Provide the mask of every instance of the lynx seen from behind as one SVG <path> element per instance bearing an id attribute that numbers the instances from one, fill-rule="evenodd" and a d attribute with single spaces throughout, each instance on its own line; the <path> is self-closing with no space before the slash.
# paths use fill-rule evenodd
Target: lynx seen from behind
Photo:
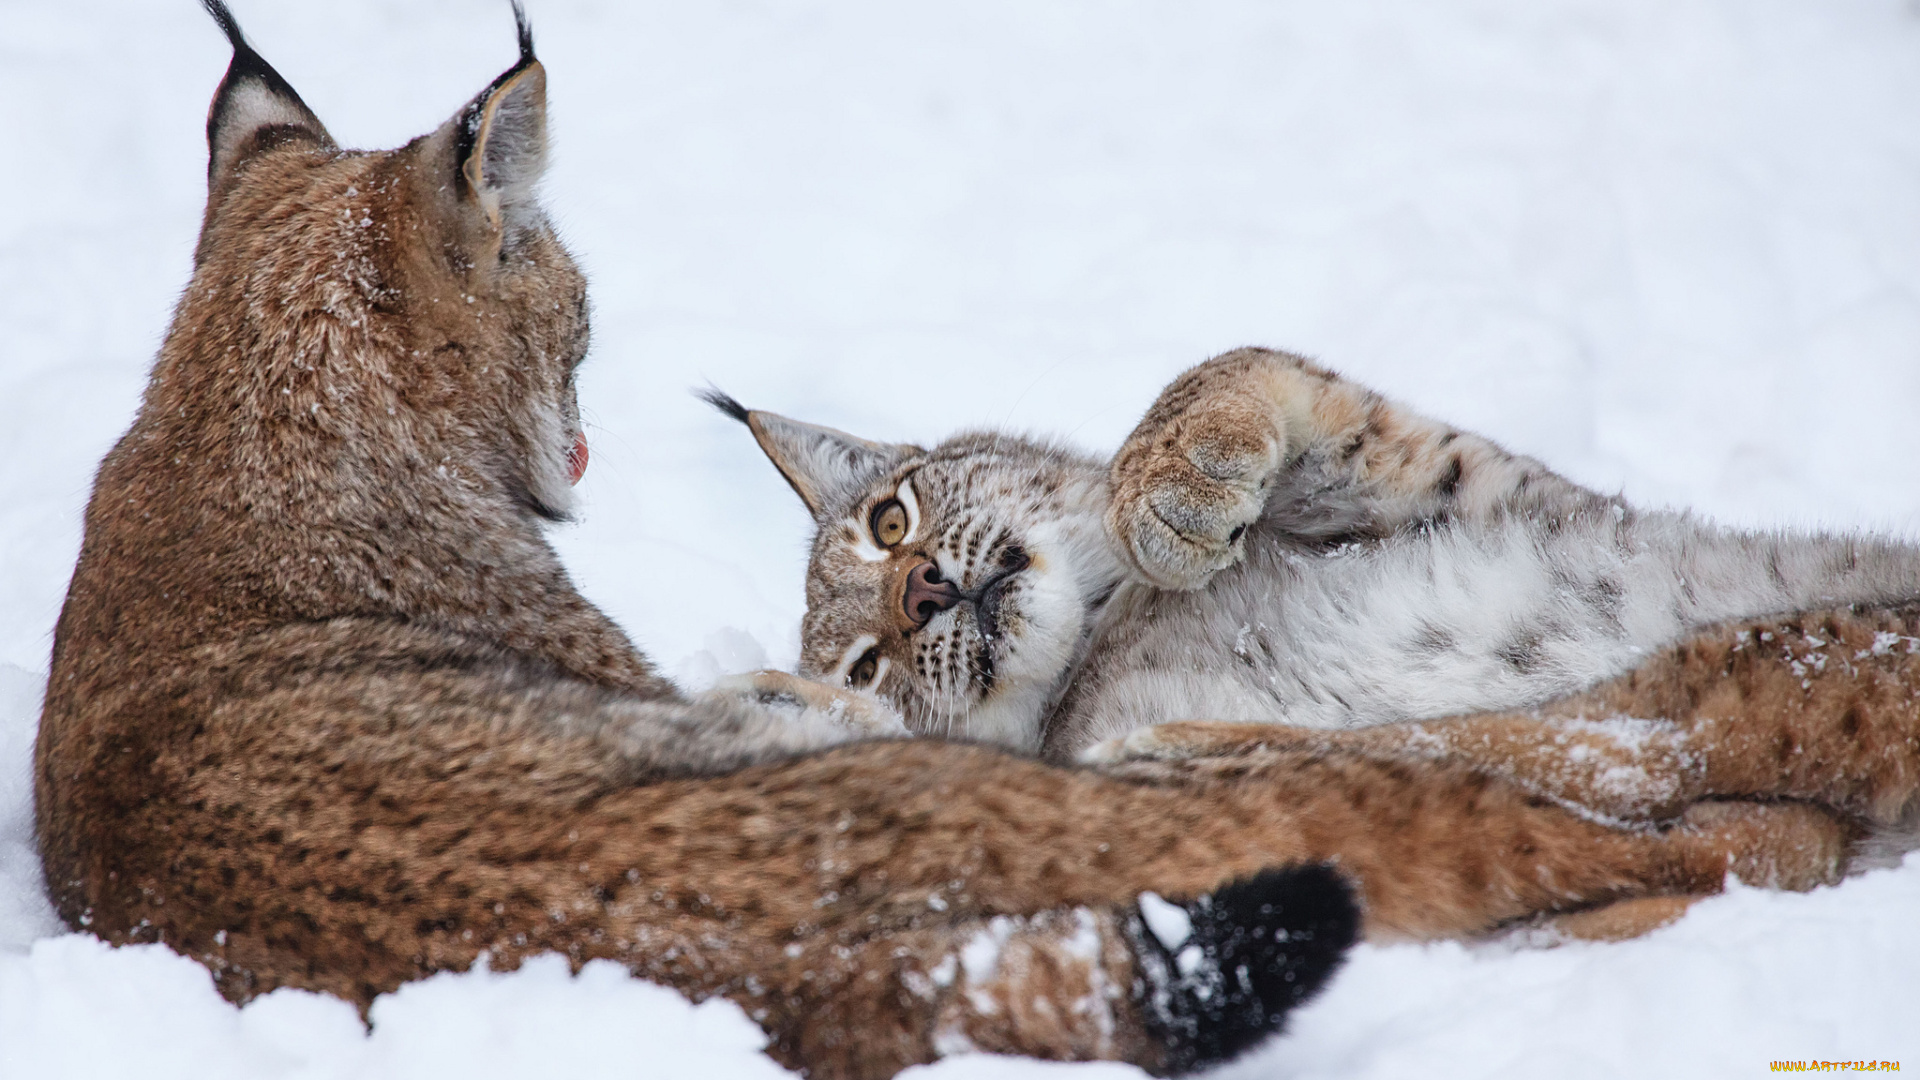
<path id="1" fill-rule="evenodd" d="M 1253 843 L 1178 848 L 1135 804 L 1185 801 L 1179 792 L 1054 770 L 965 747 L 878 742 L 817 754 L 860 733 L 845 717 L 885 715 L 821 687 L 770 677 L 764 688 L 821 708 L 778 708 L 749 695 L 684 700 L 573 587 L 542 535 L 586 462 L 573 381 L 589 340 L 585 284 L 532 195 L 545 159 L 545 73 L 522 21 L 519 61 L 437 131 L 389 153 L 343 152 L 291 87 L 247 44 L 225 6 L 209 2 L 235 53 L 209 114 L 209 199 L 193 271 L 134 425 L 102 463 L 56 644 L 35 763 L 38 836 L 49 890 L 64 920 L 113 942 L 160 941 L 203 962 L 236 1001 L 283 985 L 322 990 L 358 1003 L 425 974 L 554 950 L 578 963 L 604 957 L 696 996 L 728 994 L 768 1029 L 776 1057 L 824 1077 L 878 1077 L 960 1045 L 1062 1058 L 1107 1056 L 1175 1072 L 1221 1059 L 1263 1035 L 1331 973 L 1356 927 L 1349 887 L 1306 851 Z M 1143 931 L 1137 901 L 1148 890 L 1190 906 L 1191 937 L 1168 944 Z M 1047 827 L 1011 810 L 1027 802 L 1080 804 L 1085 812 Z M 1069 865 L 1028 856 L 1036 828 L 1086 854 Z M 955 957 L 982 940 L 1000 945 L 997 963 L 956 967 Z M 1685 853 L 1697 863 L 1718 857 L 1704 840 Z M 905 772 L 940 778 L 903 789 Z"/>

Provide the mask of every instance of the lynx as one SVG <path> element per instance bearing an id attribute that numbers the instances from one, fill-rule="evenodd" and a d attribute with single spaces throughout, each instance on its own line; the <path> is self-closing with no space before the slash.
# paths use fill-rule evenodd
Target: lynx
<path id="1" fill-rule="evenodd" d="M 1066 762 L 1169 718 L 1264 722 L 1330 730 L 1542 705 L 1619 675 L 1684 637 L 1730 620 L 1920 598 L 1920 548 L 1869 537 L 1730 531 L 1678 512 L 1644 511 L 1584 488 L 1483 438 L 1427 419 L 1294 355 L 1248 348 L 1211 359 L 1173 381 L 1108 464 L 1053 444 L 994 433 L 964 433 L 931 449 L 877 443 L 711 398 L 744 423 L 816 516 L 809 570 L 799 673 L 878 695 L 917 732 L 964 736 Z"/>
<path id="2" fill-rule="evenodd" d="M 573 382 L 589 340 L 585 285 L 533 196 L 545 156 L 546 76 L 522 18 L 517 62 L 436 131 L 392 152 L 343 152 L 294 90 L 248 44 L 220 0 L 207 0 L 235 52 L 209 112 L 209 198 L 192 271 L 133 426 L 101 463 L 55 647 L 34 765 L 38 838 L 49 891 L 63 919 L 112 943 L 160 942 L 203 963 L 235 1002 L 284 986 L 323 991 L 359 1004 L 436 971 L 513 967 L 537 952 L 611 961 L 698 998 L 725 995 L 766 1028 L 773 1057 L 817 1077 L 877 1078 L 960 1049 L 1133 1062 L 1163 1074 L 1201 1068 L 1264 1038 L 1329 977 L 1353 938 L 1477 934 L 1538 912 L 1580 912 L 1712 888 L 1728 874 L 1801 888 L 1834 875 L 1850 826 L 1814 807 L 1689 804 L 1671 828 L 1616 828 L 1553 803 L 1585 796 L 1574 786 L 1546 798 L 1447 756 L 1361 746 L 1253 747 L 1098 769 L 1053 766 L 988 746 L 871 736 L 898 722 L 870 696 L 769 673 L 744 690 L 685 698 L 573 587 L 543 535 L 587 461 Z M 1495 763 L 1525 778 L 1524 738 Z"/>
<path id="3" fill-rule="evenodd" d="M 1424 418 L 1295 355 L 1247 348 L 1207 361 L 1172 382 L 1108 464 L 1048 442 L 991 432 L 964 433 L 930 449 L 873 442 L 743 406 L 714 390 L 707 401 L 744 423 L 815 517 L 799 674 L 865 693 L 898 710 L 915 733 L 979 740 L 1062 763 L 1104 764 L 1110 776 L 1183 763 L 1193 776 L 1227 777 L 1274 752 L 1351 753 L 1464 766 L 1609 821 L 1668 822 L 1704 797 L 1791 797 L 1824 805 L 1889 843 L 1911 842 L 1920 769 L 1920 605 L 1920 549 L 1870 537 L 1732 531 L 1677 512 L 1645 512 L 1579 486 L 1482 438 Z M 1628 936 L 1666 921 L 1690 900 L 1678 894 L 1600 915 L 1584 926 L 1600 936 Z"/>

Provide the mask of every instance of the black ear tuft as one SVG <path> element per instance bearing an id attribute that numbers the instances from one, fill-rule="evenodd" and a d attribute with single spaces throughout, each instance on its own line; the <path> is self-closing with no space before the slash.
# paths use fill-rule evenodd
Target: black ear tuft
<path id="1" fill-rule="evenodd" d="M 210 107 L 207 125 L 210 187 L 217 187 L 239 164 L 260 151 L 289 142 L 304 141 L 326 149 L 334 145 L 328 132 L 292 87 L 247 42 L 237 22 L 223 0 L 202 0 L 204 7 L 220 27 L 233 48 L 233 58 Z"/>
<path id="2" fill-rule="evenodd" d="M 735 399 L 716 388 L 708 387 L 707 389 L 695 391 L 695 395 L 708 404 L 742 424 L 749 424 L 749 410 Z"/>
<path id="3" fill-rule="evenodd" d="M 222 0 L 203 0 L 203 7 L 215 20 L 237 53 L 243 50 L 251 53 L 235 18 Z"/>
<path id="4" fill-rule="evenodd" d="M 536 60 L 533 35 L 521 0 L 512 0 L 512 9 L 515 16 L 520 57 L 519 66 L 523 66 Z"/>
<path id="5" fill-rule="evenodd" d="M 516 64 L 500 75 L 454 119 L 455 184 L 462 194 L 475 200 L 493 228 L 501 228 L 517 208 L 529 202 L 532 188 L 545 169 L 547 143 L 546 126 L 545 72 L 534 53 L 532 32 L 520 3 L 513 3 L 520 54 Z"/>

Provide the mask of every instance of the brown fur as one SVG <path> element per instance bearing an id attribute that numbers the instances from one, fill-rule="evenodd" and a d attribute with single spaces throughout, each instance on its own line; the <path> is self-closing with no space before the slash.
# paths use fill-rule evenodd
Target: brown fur
<path id="1" fill-rule="evenodd" d="M 776 1057 L 825 1077 L 879 1077 L 933 1057 L 953 1034 L 987 1050 L 1169 1064 L 1140 1005 L 1125 924 L 1141 890 L 1189 899 L 1259 869 L 1333 859 L 1359 886 L 1374 937 L 1476 934 L 1533 912 L 1714 888 L 1728 870 L 1765 863 L 1793 886 L 1830 878 L 1841 832 L 1830 819 L 1761 807 L 1662 829 L 1608 829 L 1460 764 L 1385 760 L 1332 747 L 1269 752 L 1207 764 L 1141 762 L 1104 775 L 941 742 L 875 742 L 819 751 L 828 738 L 727 700 L 684 701 L 570 584 L 539 528 L 557 510 L 552 479 L 576 429 L 571 377 L 586 340 L 583 281 L 522 190 L 489 181 L 491 137 L 544 108 L 543 76 L 528 47 L 523 62 L 437 133 L 390 153 L 341 153 L 316 123 L 215 143 L 242 148 L 216 173 L 196 265 L 135 424 L 101 465 L 55 653 L 35 762 L 38 833 L 49 889 L 63 918 L 114 943 L 158 941 L 206 963 L 234 1001 L 286 985 L 324 991 L 360 1004 L 433 971 L 512 967 L 535 952 L 610 959 L 697 997 L 727 994 L 772 1032 Z M 1008 937 L 998 969 L 941 983 L 930 975 L 980 932 Z M 1111 1011 L 1069 1008 L 1098 987 Z"/>
<path id="2" fill-rule="evenodd" d="M 1509 735 L 1511 721 L 1485 716 L 1453 725 L 1460 736 L 1472 727 L 1471 743 L 1460 748 L 1487 765 L 1521 772 L 1539 790 L 1623 812 L 1634 808 L 1603 780 L 1610 763 L 1652 772 L 1665 783 L 1670 804 L 1708 797 L 1786 797 L 1837 807 L 1877 826 L 1897 826 L 1920 810 L 1920 695 L 1920 604 L 1885 609 L 1820 612 L 1735 623 L 1676 646 L 1631 673 L 1540 710 L 1539 717 L 1559 729 L 1583 734 L 1581 720 L 1622 716 L 1655 718 L 1669 722 L 1659 736 L 1634 752 L 1607 739 L 1594 739 L 1576 769 L 1542 760 L 1537 745 Z M 1501 748 L 1488 754 L 1498 732 Z"/>
<path id="3" fill-rule="evenodd" d="M 1920 810 L 1920 603 L 1880 609 L 1842 609 L 1733 623 L 1684 641 L 1617 679 L 1526 713 L 1496 713 L 1329 733 L 1287 727 L 1178 722 L 1146 730 L 1108 750 L 1107 757 L 1174 762 L 1325 748 L 1395 760 L 1454 761 L 1516 782 L 1532 791 L 1622 820 L 1663 820 L 1709 797 L 1795 799 L 1830 807 L 1878 827 L 1900 826 Z"/>
<path id="4" fill-rule="evenodd" d="M 1547 932 L 1569 940 L 1592 941 L 1622 941 L 1641 936 L 1673 923 L 1682 917 L 1698 898 L 1687 896 L 1664 896 L 1623 901 L 1600 908 L 1552 917 L 1545 925 Z"/>

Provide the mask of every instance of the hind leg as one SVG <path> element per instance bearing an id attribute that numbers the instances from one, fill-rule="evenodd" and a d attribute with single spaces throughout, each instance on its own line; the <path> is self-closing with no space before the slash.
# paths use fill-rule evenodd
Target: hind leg
<path id="1" fill-rule="evenodd" d="M 1920 803 L 1920 604 L 1875 611 L 1838 611 L 1728 624 L 1685 641 L 1617 679 L 1542 708 L 1537 716 L 1462 717 L 1420 725 L 1452 755 L 1471 760 L 1484 753 L 1488 766 L 1544 793 L 1626 816 L 1644 806 L 1656 811 L 1706 797 L 1801 799 L 1836 808 L 1878 825 L 1898 824 Z M 1561 740 L 1582 746 L 1578 761 L 1557 750 Z M 1526 724 L 1545 725 L 1529 740 Z"/>
<path id="2" fill-rule="evenodd" d="M 1623 676 L 1527 713 L 1488 713 L 1340 731 L 1320 731 L 1265 724 L 1175 723 L 1144 729 L 1089 749 L 1083 761 L 1110 764 L 1132 760 L 1174 761 L 1242 755 L 1272 749 L 1343 751 L 1401 760 L 1454 761 L 1505 779 L 1544 797 L 1620 820 L 1662 820 L 1702 797 L 1788 798 L 1819 802 L 1881 825 L 1897 824 L 1920 807 L 1920 605 L 1862 612 L 1846 610 L 1727 624 L 1670 648 Z"/>
<path id="3" fill-rule="evenodd" d="M 1577 911 L 1625 899 L 1711 893 L 1720 889 L 1729 873 L 1750 884 L 1801 890 L 1836 878 L 1852 834 L 1848 823 L 1817 807 L 1787 803 L 1707 803 L 1691 808 L 1669 827 L 1612 823 L 1557 805 L 1456 763 L 1406 760 L 1326 749 L 1249 749 L 1243 742 L 1231 756 L 1124 762 L 1100 771 L 1135 782 L 1186 786 L 1232 798 L 1225 811 L 1251 838 L 1269 834 L 1298 843 L 1302 860 L 1335 860 L 1356 882 L 1364 899 L 1367 935 L 1377 940 L 1473 937 L 1543 912 Z"/>
<path id="4" fill-rule="evenodd" d="M 1696 847 L 1708 858 L 1724 858 L 1725 872 L 1746 885 L 1800 892 L 1839 882 L 1844 870 L 1848 849 L 1859 833 L 1845 818 L 1816 806 L 1799 803 L 1759 803 L 1735 801 L 1708 801 L 1689 808 L 1671 832 L 1684 834 L 1684 842 Z"/>
<path id="5" fill-rule="evenodd" d="M 1880 826 L 1899 822 L 1920 803 L 1920 624 L 1920 604 L 1858 613 L 1846 610 L 1730 624 L 1688 640 L 1628 675 L 1545 710 L 1550 715 L 1650 715 L 1672 719 L 1679 732 L 1678 748 L 1699 775 L 1692 785 L 1705 795 L 1799 798 L 1838 807 Z"/>
<path id="6" fill-rule="evenodd" d="M 1692 832 L 1691 842 L 1724 850 L 1729 874 L 1744 884 L 1797 891 L 1838 883 L 1855 830 L 1834 815 L 1806 805 L 1709 802 L 1696 805 L 1685 814 L 1681 827 Z M 1694 903 L 1712 892 L 1639 897 L 1545 918 L 1530 927 L 1563 940 L 1618 941 L 1638 937 L 1678 921 Z"/>
<path id="7" fill-rule="evenodd" d="M 1839 611 L 1731 624 L 1697 635 L 1611 682 L 1543 707 L 1535 714 L 1490 714 L 1336 734 L 1341 744 L 1467 761 L 1549 797 L 1623 818 L 1660 817 L 1700 798 L 1786 798 L 1820 803 L 1880 826 L 1896 825 L 1920 807 L 1920 649 L 1920 605 L 1866 612 Z"/>

